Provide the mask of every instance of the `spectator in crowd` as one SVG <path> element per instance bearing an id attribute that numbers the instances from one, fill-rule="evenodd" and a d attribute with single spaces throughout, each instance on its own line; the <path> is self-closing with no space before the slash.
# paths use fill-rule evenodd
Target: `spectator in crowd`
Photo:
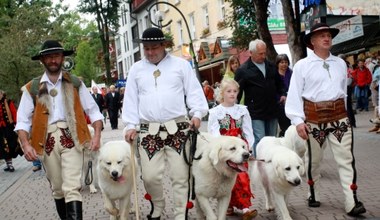
<path id="1" fill-rule="evenodd" d="M 292 71 L 289 67 L 290 61 L 287 55 L 285 54 L 278 54 L 276 58 L 276 64 L 278 72 L 283 82 L 285 91 L 287 92 L 289 87 L 290 81 L 292 75 Z M 279 99 L 279 104 L 278 102 L 279 107 L 278 122 L 280 129 L 279 136 L 282 137 L 284 136 L 285 132 L 287 129 L 291 124 L 290 120 L 287 117 L 285 113 L 285 103 L 281 103 Z"/>
<path id="2" fill-rule="evenodd" d="M 188 183 L 189 173 L 189 168 L 184 159 L 184 152 L 189 152 L 189 144 L 186 137 L 189 129 L 198 129 L 201 124 L 201 119 L 208 111 L 207 103 L 201 86 L 189 62 L 181 58 L 170 55 L 165 49 L 168 42 L 161 29 L 151 27 L 144 31 L 141 38 L 136 41 L 142 43 L 145 58 L 133 64 L 129 72 L 128 79 L 126 85 L 127 91 L 124 97 L 122 116 L 123 121 L 126 125 L 125 140 L 130 143 L 137 139 L 137 147 L 140 158 L 142 179 L 146 190 L 150 196 L 154 208 L 148 220 L 159 220 L 165 207 L 165 202 L 163 194 L 163 181 L 165 169 L 169 168 L 168 174 L 172 182 L 174 205 L 174 216 L 170 219 L 181 220 L 186 219 L 186 209 L 189 187 Z M 136 131 L 136 126 L 140 126 L 140 133 Z M 191 119 L 186 118 L 189 113 Z"/>
<path id="3" fill-rule="evenodd" d="M 372 81 L 372 75 L 368 68 L 364 66 L 364 60 L 360 59 L 357 61 L 358 67 L 353 71 L 352 75 L 356 85 L 354 92 L 355 96 L 357 99 L 356 110 L 363 111 L 363 110 L 368 111 L 369 103 L 369 99 L 368 101 L 369 95 L 369 91 L 370 93 L 369 87 Z"/>
<path id="4" fill-rule="evenodd" d="M 7 172 L 14 172 L 15 170 L 12 162 L 12 158 L 16 158 L 19 155 L 23 154 L 19 146 L 17 139 L 17 134 L 12 130 L 14 130 L 17 118 L 17 110 L 13 101 L 9 99 L 7 99 L 6 94 L 3 90 L 0 90 L 0 159 L 4 159 L 6 161 L 6 165 L 3 170 Z"/>
<path id="5" fill-rule="evenodd" d="M 15 130 L 18 134 L 25 157 L 29 161 L 41 160 L 52 190 L 52 193 L 60 219 L 82 220 L 82 197 L 80 191 L 82 184 L 83 149 L 87 147 L 91 150 L 95 151 L 99 150 L 102 122 L 103 117 L 100 113 L 98 107 L 84 83 L 75 76 L 67 72 L 62 71 L 64 57 L 73 54 L 73 50 L 64 50 L 60 43 L 54 40 L 47 40 L 43 44 L 39 53 L 31 58 L 37 60 L 44 65 L 45 71 L 41 77 L 33 79 L 22 88 L 23 92 L 17 114 L 18 118 Z M 96 132 L 92 138 L 84 115 L 88 115 Z"/>
<path id="6" fill-rule="evenodd" d="M 229 78 L 234 79 L 236 70 L 237 70 L 240 65 L 240 63 L 238 57 L 234 55 L 231 55 L 228 60 L 226 69 L 225 73 L 223 77 L 223 79 Z"/>
<path id="7" fill-rule="evenodd" d="M 366 212 L 363 203 L 359 201 L 357 191 L 357 175 L 353 150 L 353 130 L 348 120 L 345 105 L 347 78 L 347 67 L 345 62 L 341 59 L 331 54 L 330 50 L 332 46 L 332 39 L 339 33 L 339 29 L 331 28 L 326 24 L 322 23 L 318 23 L 313 25 L 310 31 L 304 38 L 305 43 L 313 52 L 309 54 L 306 58 L 300 60 L 294 65 L 292 78 L 290 84 L 285 109 L 287 115 L 295 126 L 299 136 L 307 141 L 308 145 L 306 154 L 307 176 L 309 186 L 308 201 L 308 207 L 320 207 L 320 175 L 322 162 L 324 151 L 327 146 L 331 147 L 333 157 L 338 165 L 339 176 L 345 199 L 345 210 L 349 216 L 358 216 Z"/>
<path id="8" fill-rule="evenodd" d="M 208 81 L 206 79 L 202 84 L 204 93 L 207 101 L 208 103 L 209 108 L 212 108 L 214 104 L 214 91 L 212 87 L 210 86 Z"/>
<path id="9" fill-rule="evenodd" d="M 116 87 L 113 85 L 111 85 L 109 89 L 111 90 L 106 94 L 105 101 L 108 112 L 108 114 L 112 130 L 118 129 L 118 116 L 120 105 L 120 93 L 116 91 Z"/>
<path id="10" fill-rule="evenodd" d="M 245 95 L 244 100 L 245 105 L 247 105 L 252 121 L 253 131 L 255 139 L 254 146 L 254 154 L 256 157 L 256 144 L 265 136 L 277 136 L 277 130 L 278 122 L 277 118 L 279 109 L 278 108 L 278 104 L 280 103 L 284 104 L 286 99 L 286 93 L 280 76 L 277 72 L 276 66 L 270 62 L 266 60 L 266 52 L 267 48 L 264 41 L 257 39 L 258 40 L 251 41 L 249 45 L 249 49 L 251 56 L 249 59 L 238 68 L 235 74 L 235 79 L 239 84 L 241 89 L 238 98 L 240 101 L 243 91 Z"/>
<path id="11" fill-rule="evenodd" d="M 372 79 L 373 77 L 374 71 L 375 65 L 376 67 L 379 63 L 380 54 L 379 56 L 377 52 L 376 52 L 372 52 L 374 53 L 369 53 L 369 57 L 365 60 L 365 66 L 368 68 L 372 75 Z M 379 106 L 378 105 L 378 90 L 376 89 L 378 85 L 378 83 L 377 82 L 372 80 L 372 82 L 369 89 L 370 89 L 371 93 L 371 99 L 373 107 Z"/>
<path id="12" fill-rule="evenodd" d="M 94 99 L 99 108 L 99 110 L 102 114 L 104 108 L 105 102 L 104 104 L 104 99 L 102 95 L 98 93 L 98 89 L 95 85 L 92 89 L 92 96 Z"/>
<path id="13" fill-rule="evenodd" d="M 355 86 L 354 80 L 352 75 L 353 69 L 353 68 L 347 60 L 344 54 L 339 54 L 338 57 L 344 60 L 346 64 L 347 68 L 347 112 L 348 116 L 351 126 L 355 128 L 356 126 L 356 120 L 355 115 L 352 104 L 352 98 L 353 90 Z"/>
<path id="14" fill-rule="evenodd" d="M 40 160 L 38 159 L 36 160 L 35 160 L 31 163 L 33 163 L 32 171 L 35 172 L 41 170 L 42 166 L 42 164 Z"/>

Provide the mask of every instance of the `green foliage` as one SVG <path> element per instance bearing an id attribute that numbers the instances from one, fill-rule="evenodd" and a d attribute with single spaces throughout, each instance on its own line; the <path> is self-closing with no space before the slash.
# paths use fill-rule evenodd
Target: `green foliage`
<path id="1" fill-rule="evenodd" d="M 78 46 L 76 52 L 75 63 L 75 68 L 72 72 L 76 75 L 82 77 L 85 84 L 89 87 L 91 84 L 91 80 L 93 79 L 95 80 L 97 76 L 97 71 L 96 73 L 97 68 L 96 61 L 96 53 L 95 48 L 92 48 L 89 42 L 85 41 L 82 41 Z"/>
<path id="2" fill-rule="evenodd" d="M 84 53 L 82 49 L 78 51 L 80 56 L 75 61 L 76 66 L 73 71 L 85 77 L 85 82 L 92 79 L 93 75 L 85 75 L 82 67 L 85 66 L 89 69 L 86 74 L 95 74 L 94 69 L 98 67 L 93 63 L 98 63 L 96 57 L 101 46 L 96 26 L 93 22 L 88 24 L 79 16 L 77 12 L 69 11 L 59 5 L 53 7 L 50 0 L 0 0 L 0 89 L 6 91 L 9 97 L 13 99 L 17 102 L 20 98 L 21 94 L 20 88 L 33 78 L 42 74 L 44 69 L 42 65 L 37 61 L 32 61 L 30 58 L 38 53 L 43 42 L 48 39 L 54 39 L 60 41 L 66 49 L 79 49 L 79 45 L 84 41 L 87 45 Z M 88 61 L 92 58 L 92 62 Z"/>
<path id="3" fill-rule="evenodd" d="M 233 9 L 229 15 L 226 20 L 228 26 L 232 28 L 233 31 L 231 40 L 231 44 L 235 47 L 242 49 L 246 49 L 251 41 L 257 38 L 257 27 L 255 17 L 256 17 L 254 5 L 252 0 L 226 0 L 226 2 L 230 2 L 232 9 Z"/>
<path id="4" fill-rule="evenodd" d="M 83 13 L 88 13 L 92 14 L 96 16 L 97 26 L 99 34 L 99 38 L 101 41 L 103 54 L 102 54 L 107 77 L 106 78 L 108 85 L 112 84 L 111 69 L 111 59 L 109 51 L 109 47 L 113 34 L 111 33 L 116 33 L 119 27 L 119 17 L 118 10 L 120 5 L 122 1 L 120 0 L 80 0 L 79 11 Z"/>

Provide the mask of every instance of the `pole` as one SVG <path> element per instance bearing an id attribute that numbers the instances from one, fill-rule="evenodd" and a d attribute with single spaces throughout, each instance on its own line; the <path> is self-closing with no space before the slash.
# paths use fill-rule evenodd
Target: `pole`
<path id="1" fill-rule="evenodd" d="M 147 10 L 149 15 L 150 22 L 154 25 L 160 28 L 166 27 L 167 26 L 171 24 L 172 20 L 170 20 L 167 24 L 163 24 L 162 21 L 159 21 L 159 24 L 153 23 L 155 22 L 151 19 L 151 15 L 150 10 L 155 6 L 160 4 L 164 4 L 169 6 L 173 8 L 178 12 L 179 12 L 181 16 L 185 23 L 186 27 L 189 37 L 189 41 L 190 41 L 189 45 L 190 51 L 192 58 L 196 75 L 199 81 L 201 80 L 199 70 L 198 63 L 193 45 L 191 34 L 187 21 L 185 17 L 181 11 L 174 5 L 170 3 L 166 2 L 155 2 L 157 3 L 153 3 Z"/>

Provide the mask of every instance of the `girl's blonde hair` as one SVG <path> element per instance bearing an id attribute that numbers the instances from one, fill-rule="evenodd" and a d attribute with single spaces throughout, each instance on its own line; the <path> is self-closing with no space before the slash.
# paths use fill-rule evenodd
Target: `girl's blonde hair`
<path id="1" fill-rule="evenodd" d="M 220 88 L 218 96 L 218 100 L 216 100 L 220 103 L 224 102 L 224 99 L 223 94 L 226 90 L 228 86 L 236 86 L 237 90 L 239 91 L 240 86 L 239 85 L 234 79 L 228 78 L 226 78 L 222 80 L 220 84 Z"/>
<path id="2" fill-rule="evenodd" d="M 233 55 L 229 57 L 227 64 L 226 70 L 224 76 L 224 78 L 234 78 L 234 72 L 231 68 L 232 61 L 233 62 L 237 62 L 239 65 L 240 67 L 240 62 L 238 57 L 234 55 Z"/>

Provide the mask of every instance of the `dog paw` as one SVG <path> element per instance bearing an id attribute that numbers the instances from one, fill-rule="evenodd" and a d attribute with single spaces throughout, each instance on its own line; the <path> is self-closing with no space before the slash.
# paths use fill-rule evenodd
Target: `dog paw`
<path id="1" fill-rule="evenodd" d="M 98 192 L 98 191 L 95 186 L 91 186 L 90 184 L 90 194 L 94 194 Z"/>
<path id="2" fill-rule="evenodd" d="M 116 208 L 106 208 L 106 210 L 110 215 L 117 216 L 119 215 L 119 210 Z"/>

